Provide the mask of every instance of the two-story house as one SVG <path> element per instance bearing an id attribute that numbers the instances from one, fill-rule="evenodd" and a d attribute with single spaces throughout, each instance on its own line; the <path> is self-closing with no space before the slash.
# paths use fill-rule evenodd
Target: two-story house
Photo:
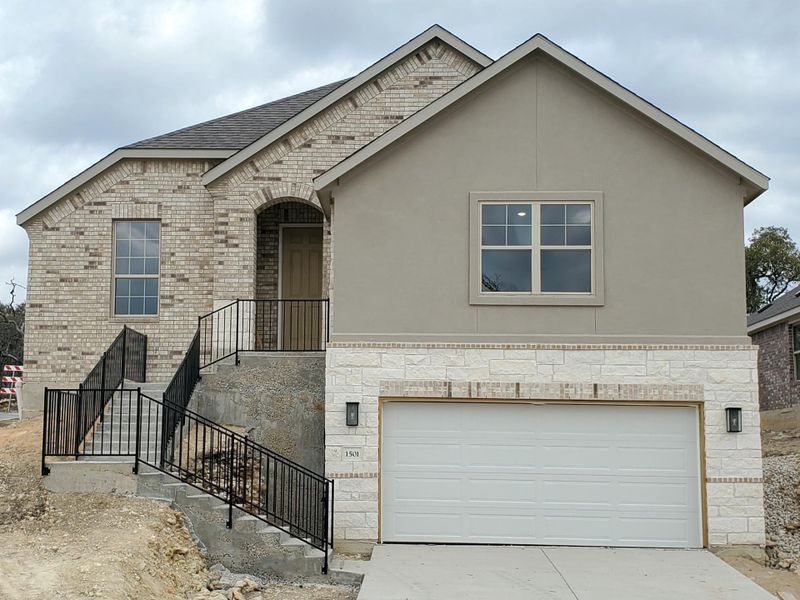
<path id="1" fill-rule="evenodd" d="M 336 485 L 334 537 L 344 548 L 359 549 L 377 542 L 414 542 L 683 547 L 764 543 L 756 355 L 745 326 L 743 207 L 767 189 L 769 178 L 539 34 L 494 62 L 440 27 L 434 26 L 351 79 L 121 148 L 18 215 L 30 238 L 26 404 L 37 401 L 45 386 L 74 385 L 124 324 L 148 334 L 147 380 L 168 381 L 200 323 L 204 364 L 229 355 L 231 334 L 238 352 L 324 351 L 324 469 Z"/>

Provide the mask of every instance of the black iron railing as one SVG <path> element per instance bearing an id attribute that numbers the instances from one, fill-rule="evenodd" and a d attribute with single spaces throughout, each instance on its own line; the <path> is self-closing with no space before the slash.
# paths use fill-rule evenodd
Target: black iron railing
<path id="1" fill-rule="evenodd" d="M 121 386 L 125 378 L 140 382 L 145 380 L 146 370 L 147 336 L 124 326 L 94 367 L 76 390 L 61 390 L 45 389 L 44 397 L 42 472 L 46 475 L 47 469 L 43 456 L 78 456 L 85 452 L 80 447 L 95 428 L 103 424 L 107 406 L 117 388 Z"/>
<path id="2" fill-rule="evenodd" d="M 200 356 L 201 368 L 235 355 L 237 363 L 241 352 L 303 352 L 324 351 L 328 342 L 330 329 L 329 304 L 328 299 L 290 299 L 244 300 L 240 299 L 198 318 L 200 337 Z"/>
<path id="3" fill-rule="evenodd" d="M 80 403 L 80 390 L 48 389 L 45 393 L 45 422 L 42 450 L 43 474 L 47 474 L 45 456 L 127 456 L 134 458 L 134 473 L 143 463 L 220 499 L 228 505 L 227 527 L 232 527 L 234 507 L 306 542 L 324 553 L 323 572 L 327 572 L 329 550 L 332 546 L 333 500 L 333 481 L 326 478 L 178 404 L 144 395 L 139 389 L 88 389 L 84 391 L 108 398 L 103 414 L 104 419 L 95 419 L 84 438 L 80 438 L 80 420 L 76 417 Z"/>
<path id="4" fill-rule="evenodd" d="M 193 392 L 200 378 L 200 338 L 198 329 L 195 334 L 183 359 L 163 394 L 163 401 L 185 410 L 189 403 Z M 181 419 L 179 412 L 171 411 L 165 416 L 163 444 L 165 449 L 174 435 Z"/>

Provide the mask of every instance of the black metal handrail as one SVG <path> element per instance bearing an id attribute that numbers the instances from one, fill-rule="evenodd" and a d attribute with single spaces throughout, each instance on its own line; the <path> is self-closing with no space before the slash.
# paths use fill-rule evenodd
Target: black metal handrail
<path id="1" fill-rule="evenodd" d="M 316 352 L 325 350 L 330 336 L 330 305 L 328 299 L 238 299 L 199 318 L 201 369 L 234 355 L 238 365 L 240 352 Z"/>
<path id="2" fill-rule="evenodd" d="M 95 421 L 84 440 L 74 446 L 77 433 L 76 406 L 80 401 L 79 389 L 47 389 L 45 396 L 45 420 L 42 451 L 43 474 L 47 474 L 44 456 L 128 456 L 134 458 L 134 474 L 142 463 L 216 497 L 228 505 L 227 527 L 231 527 L 235 507 L 295 537 L 324 552 L 323 572 L 327 572 L 329 551 L 332 545 L 333 502 L 334 482 L 257 443 L 178 404 L 144 395 L 140 389 L 88 389 L 83 391 L 109 398 L 104 411 L 105 419 Z"/>
<path id="3" fill-rule="evenodd" d="M 121 386 L 125 378 L 144 383 L 146 375 L 147 336 L 124 326 L 93 368 L 76 390 L 54 390 L 45 388 L 44 397 L 42 472 L 46 474 L 47 468 L 44 462 L 45 455 L 58 456 L 78 456 L 81 452 L 80 447 L 98 423 L 102 424 L 106 408 L 115 390 Z"/>
<path id="4" fill-rule="evenodd" d="M 163 393 L 163 401 L 185 410 L 188 406 L 195 388 L 200 378 L 200 338 L 198 329 L 193 337 L 182 361 Z M 170 412 L 164 423 L 164 435 L 162 439 L 162 455 L 172 437 L 174 436 L 180 420 L 180 413 Z"/>

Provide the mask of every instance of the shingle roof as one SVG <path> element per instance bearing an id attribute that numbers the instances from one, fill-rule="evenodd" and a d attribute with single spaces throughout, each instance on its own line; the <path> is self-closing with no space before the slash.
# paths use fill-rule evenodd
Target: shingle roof
<path id="1" fill-rule="evenodd" d="M 142 149 L 195 149 L 240 150 L 271 131 L 310 106 L 350 79 L 346 79 L 291 96 L 225 116 L 137 142 L 124 147 Z"/>
<path id="2" fill-rule="evenodd" d="M 758 323 L 779 315 L 783 313 L 796 308 L 800 308 L 800 285 L 785 293 L 775 300 L 772 304 L 758 312 L 748 315 L 747 322 L 748 328 Z"/>

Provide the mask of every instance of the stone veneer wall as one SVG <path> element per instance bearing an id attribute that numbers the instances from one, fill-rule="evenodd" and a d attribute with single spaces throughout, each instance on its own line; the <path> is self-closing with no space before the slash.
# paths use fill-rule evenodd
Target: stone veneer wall
<path id="1" fill-rule="evenodd" d="M 751 337 L 753 343 L 759 347 L 758 367 L 759 371 L 759 394 L 761 410 L 769 410 L 780 409 L 800 405 L 800 384 L 795 373 L 792 334 L 792 326 L 785 323 L 781 323 L 755 333 Z"/>
<path id="2" fill-rule="evenodd" d="M 213 239 L 213 209 L 211 196 L 200 181 L 201 174 L 216 164 L 208 161 L 168 160 L 124 160 L 49 210 L 25 224 L 30 241 L 25 354 L 26 380 L 24 396 L 41 405 L 41 387 L 48 384 L 75 385 L 81 381 L 125 324 L 148 335 L 148 380 L 168 380 L 180 362 L 197 325 L 197 316 L 211 310 L 213 248 L 204 241 Z M 112 313 L 112 267 L 113 223 L 114 219 L 158 219 L 161 223 L 161 267 L 159 317 L 114 317 Z"/>
<path id="3" fill-rule="evenodd" d="M 385 397 L 512 399 L 516 398 L 633 401 L 698 401 L 704 403 L 705 458 L 709 545 L 764 543 L 763 487 L 755 346 L 669 346 L 501 344 L 429 344 L 331 343 L 327 352 L 326 387 L 326 475 L 336 480 L 334 537 L 342 546 L 376 542 L 378 535 L 378 398 Z M 740 406 L 743 410 L 743 433 L 726 433 L 725 406 Z M 346 427 L 344 411 L 347 401 L 360 401 L 361 418 L 359 427 Z M 362 448 L 360 461 L 346 460 L 342 455 L 342 448 Z"/>

